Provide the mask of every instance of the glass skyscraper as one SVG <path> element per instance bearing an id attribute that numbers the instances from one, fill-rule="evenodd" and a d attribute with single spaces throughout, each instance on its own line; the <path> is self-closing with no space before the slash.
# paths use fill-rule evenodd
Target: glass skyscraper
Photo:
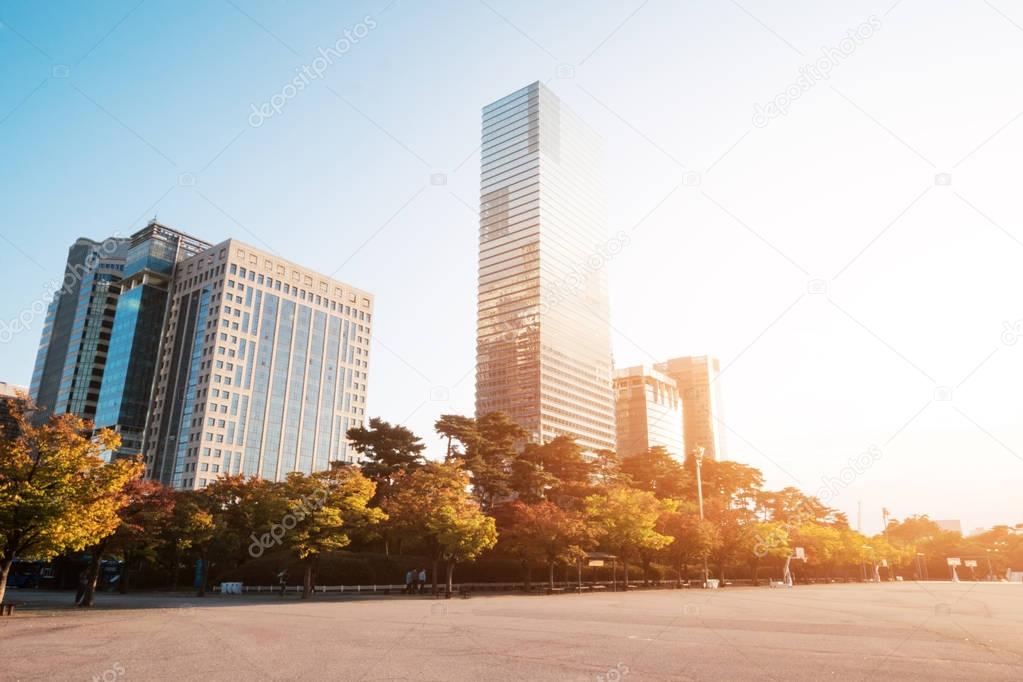
<path id="1" fill-rule="evenodd" d="M 601 139 L 543 85 L 536 82 L 484 107 L 482 126 L 480 239 L 478 303 L 476 414 L 505 411 L 536 441 L 547 441 L 560 435 L 570 436 L 587 450 L 615 449 L 615 422 L 606 272 L 592 265 L 608 242 L 599 174 Z"/>
<path id="2" fill-rule="evenodd" d="M 105 369 L 128 245 L 128 240 L 114 237 L 99 242 L 81 237 L 70 247 L 63 278 L 48 307 L 30 386 L 30 396 L 39 408 L 39 415 L 70 413 L 88 420 L 95 420 L 101 385 Z"/>
<path id="3" fill-rule="evenodd" d="M 328 468 L 332 461 L 356 462 L 357 454 L 348 447 L 347 429 L 364 425 L 373 296 L 238 241 L 230 239 L 178 264 L 173 280 L 169 311 L 158 359 L 156 389 L 143 445 L 147 476 L 178 488 L 200 489 L 222 474 L 241 474 L 279 481 L 292 471 L 308 473 Z"/>
<path id="4" fill-rule="evenodd" d="M 176 264 L 209 248 L 210 244 L 160 224 L 154 220 L 130 237 L 124 268 L 95 420 L 97 427 L 111 428 L 120 434 L 122 442 L 117 454 L 121 456 L 134 456 L 141 453 L 144 428 L 150 404 L 158 352 L 168 306 L 169 288 Z"/>

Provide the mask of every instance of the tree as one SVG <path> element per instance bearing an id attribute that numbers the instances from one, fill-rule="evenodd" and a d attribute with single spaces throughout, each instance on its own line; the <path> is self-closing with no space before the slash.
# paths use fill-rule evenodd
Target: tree
<path id="1" fill-rule="evenodd" d="M 676 569 L 678 585 L 681 581 L 688 578 L 688 563 L 702 563 L 720 546 L 720 540 L 716 526 L 709 521 L 701 520 L 698 514 L 691 509 L 666 512 L 658 519 L 657 531 L 673 538 L 673 542 L 664 549 L 665 555 Z"/>
<path id="2" fill-rule="evenodd" d="M 581 447 L 571 437 L 559 436 L 544 444 L 527 443 L 522 451 L 513 461 L 511 467 L 512 474 L 509 480 L 510 489 L 522 499 L 529 502 L 548 499 L 563 507 L 581 507 L 580 501 L 593 491 L 591 481 L 593 467 L 584 455 Z"/>
<path id="3" fill-rule="evenodd" d="M 393 494 L 383 501 L 383 508 L 389 518 L 387 525 L 391 533 L 422 544 L 433 560 L 433 593 L 437 591 L 437 577 L 440 561 L 448 560 L 448 587 L 449 591 L 454 562 L 470 560 L 496 543 L 496 529 L 493 519 L 482 514 L 477 500 L 467 492 L 469 485 L 468 475 L 456 464 L 430 462 L 423 467 L 397 480 Z"/>
<path id="4" fill-rule="evenodd" d="M 370 428 L 358 427 L 349 429 L 347 435 L 354 449 L 364 457 L 360 464 L 364 474 L 372 481 L 376 483 L 376 501 L 385 498 L 390 492 L 398 473 L 414 470 L 423 464 L 422 452 L 426 449 L 419 437 L 403 426 L 391 424 L 379 418 L 370 418 Z"/>
<path id="5" fill-rule="evenodd" d="M 142 465 L 124 460 L 105 464 L 100 453 L 118 448 L 121 439 L 109 430 L 99 430 L 90 438 L 92 427 L 90 423 L 68 414 L 51 417 L 45 424 L 37 426 L 30 423 L 24 408 L 12 400 L 9 405 L 16 428 L 6 430 L 0 442 L 0 602 L 2 602 L 10 569 L 16 558 L 48 558 L 70 551 L 78 551 L 95 544 L 113 532 L 119 521 L 117 512 L 127 502 L 123 490 L 127 483 L 141 473 Z M 98 576 L 95 572 L 89 577 L 89 591 L 93 590 Z"/>
<path id="6" fill-rule="evenodd" d="M 511 491 L 512 467 L 517 455 L 517 445 L 526 435 L 524 430 L 504 412 L 491 412 L 474 419 L 463 417 L 456 419 L 450 414 L 443 421 L 441 435 L 448 436 L 459 442 L 461 448 L 451 448 L 450 452 L 453 460 L 469 473 L 474 494 L 483 510 L 491 510 L 497 501 L 509 495 Z"/>
<path id="7" fill-rule="evenodd" d="M 643 452 L 637 453 L 621 461 L 621 473 L 628 476 L 633 487 L 651 492 L 663 499 L 680 497 L 691 488 L 691 477 L 680 462 L 673 457 L 663 446 L 655 446 Z"/>
<path id="8" fill-rule="evenodd" d="M 119 512 L 119 522 L 106 547 L 106 551 L 121 556 L 121 570 L 118 582 L 119 591 L 123 594 L 128 591 L 132 569 L 143 560 L 152 560 L 165 541 L 167 526 L 171 523 L 175 500 L 173 490 L 155 481 L 137 478 L 129 482 L 125 490 L 127 501 Z"/>
<path id="9" fill-rule="evenodd" d="M 674 510 L 674 503 L 659 500 L 650 492 L 620 486 L 610 489 L 605 493 L 589 496 L 585 501 L 586 516 L 593 525 L 595 533 L 601 544 L 617 555 L 622 560 L 626 589 L 629 583 L 629 562 L 639 556 L 640 551 L 662 549 L 673 541 L 672 537 L 658 532 L 656 526 L 663 512 Z"/>
<path id="10" fill-rule="evenodd" d="M 480 511 L 473 501 L 467 499 L 461 504 L 450 504 L 442 506 L 427 520 L 426 531 L 435 537 L 442 555 L 446 561 L 446 591 L 448 595 L 452 592 L 453 571 L 456 564 L 475 560 L 483 552 L 494 547 L 497 541 L 497 533 L 494 519 Z"/>
<path id="11" fill-rule="evenodd" d="M 209 574 L 209 557 L 211 548 L 218 536 L 218 528 L 223 531 L 223 524 L 215 519 L 211 497 L 204 491 L 187 490 L 178 492 L 172 516 L 170 533 L 175 539 L 175 560 L 188 551 L 195 552 L 201 562 L 201 577 L 197 595 L 204 598 Z M 175 585 L 176 585 L 178 565 L 176 560 L 175 566 Z"/>
<path id="12" fill-rule="evenodd" d="M 444 414 L 436 421 L 434 426 L 436 433 L 447 440 L 445 461 L 449 463 L 452 459 L 464 457 L 467 444 L 472 444 L 479 438 L 475 418 L 458 415 Z M 455 441 L 462 445 L 461 451 Z"/>
<path id="13" fill-rule="evenodd" d="M 320 557 L 327 552 L 341 549 L 349 545 L 353 534 L 385 520 L 386 516 L 381 510 L 368 504 L 375 494 L 375 484 L 354 467 L 335 465 L 329 470 L 307 476 L 299 472 L 289 473 L 281 488 L 288 510 L 280 522 L 285 531 L 285 544 L 303 565 L 304 573 L 302 597 L 307 598 L 312 594 L 314 571 Z"/>
<path id="14" fill-rule="evenodd" d="M 759 584 L 758 574 L 761 560 L 766 559 L 773 559 L 782 561 L 784 565 L 782 573 L 786 580 L 790 574 L 789 565 L 793 551 L 787 525 L 777 521 L 753 521 L 737 526 L 737 553 L 745 556 L 754 586 Z"/>
<path id="15" fill-rule="evenodd" d="M 548 567 L 548 583 L 550 588 L 554 589 L 554 567 L 558 564 L 570 564 L 580 560 L 585 556 L 585 550 L 593 542 L 592 534 L 583 516 L 576 512 L 563 509 L 547 500 L 531 504 L 515 501 L 503 506 L 502 513 L 501 541 L 499 546 L 511 555 L 520 557 L 527 564 L 527 591 L 529 586 L 529 561 L 544 561 Z"/>
<path id="16" fill-rule="evenodd" d="M 592 461 L 593 475 L 595 484 L 606 489 L 614 485 L 625 484 L 621 472 L 621 460 L 615 451 L 604 449 L 594 452 Z"/>

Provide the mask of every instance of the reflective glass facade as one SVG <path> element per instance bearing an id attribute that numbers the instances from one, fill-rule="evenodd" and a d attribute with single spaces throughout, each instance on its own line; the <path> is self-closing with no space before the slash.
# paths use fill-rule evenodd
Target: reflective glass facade
<path id="1" fill-rule="evenodd" d="M 709 356 L 676 357 L 654 367 L 675 380 L 683 403 L 684 430 L 687 453 L 691 453 L 698 447 L 704 448 L 704 456 L 713 459 L 727 459 L 727 454 L 722 421 L 722 391 L 718 376 L 720 372 L 719 359 Z"/>
<path id="2" fill-rule="evenodd" d="M 347 428 L 364 424 L 373 296 L 231 239 L 178 265 L 171 294 L 171 307 L 159 361 L 155 398 L 144 445 L 148 476 L 180 488 L 201 488 L 221 474 L 243 474 L 281 481 L 290 471 L 310 472 L 326 469 L 332 461 L 356 461 L 346 437 Z"/>
<path id="3" fill-rule="evenodd" d="M 559 435 L 572 436 L 587 450 L 615 449 L 615 427 L 606 272 L 587 265 L 607 241 L 602 195 L 598 180 L 601 140 L 545 87 L 536 82 L 483 108 L 480 240 L 478 304 L 476 414 L 503 410 L 528 431 L 530 439 L 547 441 Z"/>
<path id="4" fill-rule="evenodd" d="M 616 403 L 618 454 L 624 458 L 660 445 L 677 458 L 683 458 L 685 451 L 683 431 L 683 408 L 677 385 L 673 379 L 646 365 L 616 370 L 614 383 Z"/>
<path id="5" fill-rule="evenodd" d="M 113 238 L 100 242 L 80 238 L 71 248 L 61 286 L 50 305 L 44 325 L 30 389 L 31 396 L 44 413 L 71 413 L 89 420 L 95 419 L 100 389 L 105 370 L 127 247 L 127 240 Z"/>
<path id="6" fill-rule="evenodd" d="M 152 221 L 146 227 L 132 235 L 125 260 L 120 297 L 117 304 L 109 352 L 100 392 L 96 418 L 96 426 L 112 428 L 121 435 L 122 443 L 117 455 L 134 456 L 141 453 L 143 434 L 150 405 L 160 342 L 168 306 L 168 291 L 176 263 L 209 248 L 209 244 Z"/>

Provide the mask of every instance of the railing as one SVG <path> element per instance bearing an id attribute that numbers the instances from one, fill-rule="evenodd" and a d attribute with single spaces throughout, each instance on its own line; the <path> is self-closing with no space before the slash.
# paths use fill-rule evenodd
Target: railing
<path id="1" fill-rule="evenodd" d="M 363 594 L 400 594 L 406 592 L 407 588 L 404 584 L 373 584 L 371 585 L 318 585 L 313 588 L 314 593 Z M 523 581 L 515 582 L 463 582 L 453 584 L 454 592 L 525 592 Z M 644 582 L 632 580 L 629 585 L 630 589 L 671 588 L 678 586 L 678 580 L 664 580 Z M 279 594 L 283 591 L 281 585 L 242 585 L 241 589 L 243 593 L 254 593 Z M 610 590 L 614 588 L 613 581 L 584 581 L 581 586 L 585 590 Z M 580 585 L 577 581 L 555 581 L 554 586 L 557 591 L 576 591 Z M 545 581 L 533 581 L 529 591 L 541 593 L 549 590 L 549 583 Z M 299 593 L 304 588 L 300 585 L 288 585 L 284 587 L 284 593 Z M 423 587 L 423 593 L 432 591 L 432 583 L 427 582 Z M 618 589 L 625 591 L 624 582 L 619 580 L 617 584 Z M 215 585 L 212 592 L 220 592 L 220 585 Z M 438 583 L 439 590 L 443 591 L 444 583 Z M 694 585 L 698 585 L 698 581 L 690 581 Z M 683 580 L 683 587 L 687 586 Z"/>

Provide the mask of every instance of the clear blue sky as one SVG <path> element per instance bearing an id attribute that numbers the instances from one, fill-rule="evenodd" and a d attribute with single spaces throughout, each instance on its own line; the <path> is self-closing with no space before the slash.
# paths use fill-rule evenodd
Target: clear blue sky
<path id="1" fill-rule="evenodd" d="M 543 80 L 606 139 L 610 231 L 630 230 L 631 245 L 609 264 L 616 361 L 623 366 L 681 354 L 717 353 L 724 363 L 725 417 L 732 457 L 763 468 L 772 486 L 796 484 L 813 493 L 850 458 L 876 445 L 881 457 L 842 488 L 834 503 L 854 518 L 862 499 L 865 531 L 878 529 L 882 504 L 899 517 L 920 511 L 974 525 L 1023 521 L 1018 502 L 1023 473 L 1019 390 L 1023 350 L 1002 340 L 1003 325 L 1023 318 L 1023 205 L 1018 202 L 1023 102 L 1023 12 L 1006 1 L 767 2 L 453 2 L 293 3 L 266 1 L 36 3 L 0 2 L 0 213 L 1 320 L 8 323 L 43 298 L 74 238 L 129 234 L 151 217 L 209 240 L 242 238 L 377 294 L 368 412 L 413 427 L 438 451 L 430 426 L 441 411 L 472 411 L 480 107 L 532 81 Z M 878 27 L 765 127 L 752 125 L 753 110 L 799 80 L 801 70 L 874 15 Z M 268 101 L 347 30 L 364 36 L 257 128 L 250 125 L 252 109 Z M 0 379 L 28 384 L 42 318 L 0 347 Z M 827 295 L 807 293 L 810 279 L 826 279 Z M 954 399 L 934 401 L 935 390 L 948 386 Z M 937 173 L 950 173 L 952 185 L 935 185 Z M 444 173 L 446 185 L 431 185 L 432 173 Z"/>

